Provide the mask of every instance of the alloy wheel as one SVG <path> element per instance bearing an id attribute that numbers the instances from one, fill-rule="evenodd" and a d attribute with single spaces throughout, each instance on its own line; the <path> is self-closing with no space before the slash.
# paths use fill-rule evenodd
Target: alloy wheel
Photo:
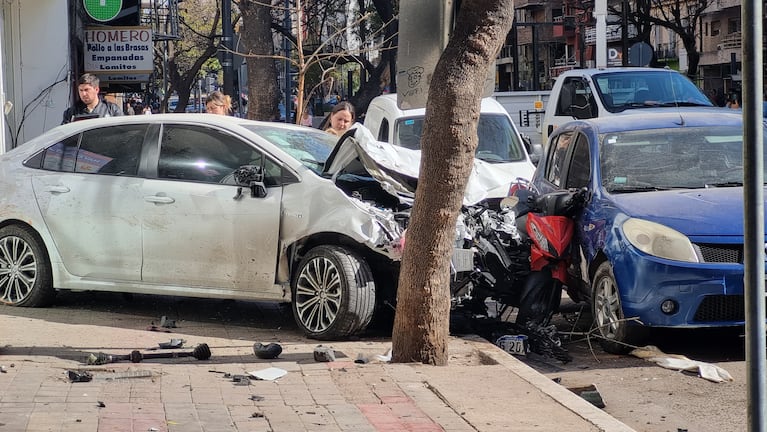
<path id="1" fill-rule="evenodd" d="M 8 304 L 15 304 L 24 300 L 31 292 L 36 281 L 38 264 L 31 246 L 22 238 L 15 236 L 8 236 L 0 239 L 0 302 Z"/>
<path id="2" fill-rule="evenodd" d="M 329 328 L 337 318 L 341 305 L 343 284 L 339 270 L 332 260 L 319 256 L 306 263 L 298 277 L 296 287 L 295 306 L 299 319 L 304 327 L 313 332 L 321 332 Z"/>
<path id="3" fill-rule="evenodd" d="M 595 292 L 595 319 L 601 333 L 605 337 L 609 339 L 615 339 L 619 330 L 621 310 L 619 295 L 615 282 L 611 279 L 607 277 L 603 277 L 598 282 Z"/>

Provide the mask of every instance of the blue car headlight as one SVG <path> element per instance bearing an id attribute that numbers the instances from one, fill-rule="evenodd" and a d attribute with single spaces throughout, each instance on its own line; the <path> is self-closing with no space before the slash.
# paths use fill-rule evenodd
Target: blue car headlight
<path id="1" fill-rule="evenodd" d="M 636 248 L 648 254 L 658 257 L 672 260 L 697 263 L 701 262 L 692 244 L 686 236 L 675 230 L 660 224 L 641 219 L 631 218 L 623 223 L 622 230 L 628 241 Z"/>

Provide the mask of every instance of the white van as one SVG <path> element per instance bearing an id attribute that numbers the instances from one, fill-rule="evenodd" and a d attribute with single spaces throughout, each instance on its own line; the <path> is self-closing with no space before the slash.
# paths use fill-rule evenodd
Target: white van
<path id="1" fill-rule="evenodd" d="M 520 134 L 506 110 L 494 98 L 482 98 L 478 131 L 479 141 L 475 157 L 489 164 L 503 185 L 489 192 L 488 198 L 502 198 L 508 195 L 510 185 L 520 178 L 531 180 L 535 167 L 530 155 L 529 140 L 525 141 Z M 404 110 L 397 107 L 397 94 L 387 94 L 373 98 L 365 114 L 364 125 L 379 141 L 389 142 L 394 145 L 412 149 L 419 149 L 425 114 L 425 108 Z M 535 159 L 540 156 L 540 152 L 534 152 Z"/>

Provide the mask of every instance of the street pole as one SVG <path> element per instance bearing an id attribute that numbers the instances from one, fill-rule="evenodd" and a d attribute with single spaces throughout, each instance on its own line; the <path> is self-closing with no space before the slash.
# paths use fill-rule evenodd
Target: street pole
<path id="1" fill-rule="evenodd" d="M 222 0 L 222 45 L 223 49 L 222 62 L 224 88 L 224 94 L 231 96 L 233 96 L 233 56 L 232 52 L 233 44 L 233 34 L 231 14 L 231 0 Z"/>
<path id="2" fill-rule="evenodd" d="M 284 103 L 285 109 L 285 119 L 286 123 L 291 123 L 292 94 L 291 89 L 290 66 L 290 56 L 291 50 L 290 41 L 287 35 L 283 35 L 283 46 L 285 55 L 284 74 L 285 83 L 284 90 L 285 99 Z M 290 32 L 292 27 L 290 12 L 290 0 L 285 0 L 284 3 L 285 10 L 284 17 L 284 25 L 286 32 Z"/>
<path id="3" fill-rule="evenodd" d="M 763 62 L 763 6 L 761 1 L 744 1 L 741 6 L 742 38 L 742 77 L 743 91 L 742 110 L 743 114 L 744 202 L 744 284 L 747 396 L 748 405 L 747 414 L 748 432 L 765 432 L 767 425 L 766 407 L 767 403 L 765 376 L 767 377 L 765 329 L 765 260 L 764 189 L 763 135 L 764 129 L 762 116 L 763 86 L 762 66 Z"/>
<path id="4" fill-rule="evenodd" d="M 594 15 L 596 19 L 596 67 L 599 68 L 603 68 L 607 66 L 606 39 L 606 26 L 607 4 L 607 0 L 596 0 L 595 4 Z"/>

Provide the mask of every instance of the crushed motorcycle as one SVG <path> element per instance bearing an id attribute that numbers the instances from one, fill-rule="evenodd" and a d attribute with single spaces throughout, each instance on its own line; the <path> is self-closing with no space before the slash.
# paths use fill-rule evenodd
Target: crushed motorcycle
<path id="1" fill-rule="evenodd" d="M 540 195 L 525 186 L 517 189 L 514 195 L 501 201 L 499 209 L 494 209 L 483 203 L 463 208 L 457 224 L 456 249 L 452 262 L 451 300 L 452 314 L 462 325 L 470 322 L 471 329 L 495 342 L 503 333 L 517 333 L 529 346 L 530 351 L 566 362 L 571 360 L 550 320 L 560 305 L 562 288 L 568 284 L 568 267 L 572 262 L 571 242 L 574 230 L 574 218 L 588 198 L 586 190 L 575 189 Z M 515 310 L 517 318 L 511 319 Z"/>

